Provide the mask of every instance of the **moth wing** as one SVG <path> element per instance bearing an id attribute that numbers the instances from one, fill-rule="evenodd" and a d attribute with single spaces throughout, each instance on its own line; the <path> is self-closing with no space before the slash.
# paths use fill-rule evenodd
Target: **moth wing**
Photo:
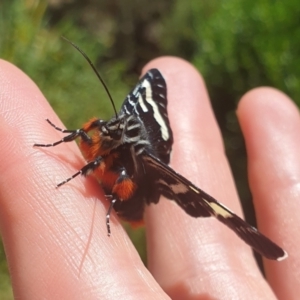
<path id="1" fill-rule="evenodd" d="M 121 108 L 121 113 L 136 116 L 142 123 L 147 133 L 149 142 L 151 145 L 155 154 L 165 163 L 169 163 L 171 149 L 173 142 L 173 136 L 168 117 L 167 110 L 167 89 L 165 80 L 159 70 L 155 69 L 151 69 L 141 78 L 133 90 L 127 95 Z"/>
<path id="2" fill-rule="evenodd" d="M 213 216 L 230 228 L 246 243 L 266 258 L 280 261 L 287 257 L 287 253 L 281 248 L 260 232 L 254 227 L 250 225 L 222 204 L 212 197 L 194 185 L 189 181 L 151 154 L 147 153 L 143 157 L 145 167 L 147 171 L 151 173 L 154 178 L 157 178 L 156 183 L 162 195 L 176 202 L 185 212 L 193 217 L 206 217 Z"/>

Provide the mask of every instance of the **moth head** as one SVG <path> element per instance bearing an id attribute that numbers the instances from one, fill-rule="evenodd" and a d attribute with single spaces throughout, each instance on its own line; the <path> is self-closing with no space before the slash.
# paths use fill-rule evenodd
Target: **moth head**
<path id="1" fill-rule="evenodd" d="M 126 126 L 126 119 L 123 117 L 118 116 L 120 117 L 116 118 L 112 118 L 110 121 L 106 122 L 102 122 L 99 127 L 100 131 L 101 141 L 103 149 L 114 149 L 123 144 L 124 131 Z"/>

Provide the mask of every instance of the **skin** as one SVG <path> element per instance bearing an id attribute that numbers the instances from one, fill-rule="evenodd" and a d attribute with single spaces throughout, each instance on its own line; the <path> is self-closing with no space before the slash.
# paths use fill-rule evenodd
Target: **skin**
<path id="1" fill-rule="evenodd" d="M 18 69 L 5 61 L 0 61 L 0 126 L 1 130 L 0 227 L 9 265 L 15 299 L 185 299 L 189 300 L 240 299 L 298 299 L 300 284 L 298 246 L 300 242 L 299 228 L 300 170 L 300 120 L 298 110 L 288 97 L 275 89 L 267 88 L 257 88 L 244 95 L 238 105 L 237 114 L 245 138 L 248 156 L 249 179 L 260 230 L 290 253 L 287 260 L 280 262 L 264 260 L 267 278 L 263 278 L 255 262 L 251 249 L 230 230 L 213 218 L 201 219 L 191 218 L 172 202 L 162 199 L 159 204 L 148 207 L 145 214 L 148 248 L 148 271 L 144 266 L 115 214 L 111 216 L 112 237 L 108 238 L 105 223 L 105 216 L 108 204 L 97 182 L 91 177 L 84 179 L 79 177 L 58 189 L 54 186 L 75 172 L 85 164 L 83 158 L 74 142 L 47 149 L 38 149 L 31 146 L 37 142 L 55 142 L 63 136 L 47 124 L 44 118 L 49 118 L 55 125 L 64 127 L 34 83 Z M 225 154 L 220 132 L 213 114 L 203 79 L 191 65 L 181 59 L 166 57 L 154 60 L 144 68 L 144 72 L 153 67 L 159 68 L 167 81 L 169 105 L 168 109 L 175 138 L 171 166 L 238 214 L 242 216 L 240 204 Z"/>

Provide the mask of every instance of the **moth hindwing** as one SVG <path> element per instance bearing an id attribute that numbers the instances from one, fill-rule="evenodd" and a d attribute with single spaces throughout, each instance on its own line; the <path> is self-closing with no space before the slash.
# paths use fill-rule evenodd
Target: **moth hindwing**
<path id="1" fill-rule="evenodd" d="M 63 130 L 47 120 L 49 124 L 66 135 L 63 139 L 52 144 L 34 144 L 39 147 L 51 147 L 80 138 L 79 146 L 87 162 L 85 166 L 72 176 L 58 185 L 62 185 L 79 175 L 85 176 L 92 174 L 99 180 L 110 203 L 106 219 L 108 234 L 110 234 L 109 216 L 113 208 L 122 220 L 134 223 L 143 221 L 144 206 L 158 203 L 161 195 L 176 202 L 186 213 L 193 217 L 208 217 L 213 216 L 230 228 L 243 240 L 255 250 L 268 259 L 281 260 L 287 257 L 287 253 L 272 241 L 212 197 L 194 185 L 188 180 L 171 169 L 168 165 L 173 142 L 173 135 L 167 113 L 167 89 L 165 80 L 158 69 L 151 69 L 142 77 L 136 86 L 125 99 L 119 113 L 108 121 L 94 118 L 84 124 L 82 128 L 74 130 Z"/>

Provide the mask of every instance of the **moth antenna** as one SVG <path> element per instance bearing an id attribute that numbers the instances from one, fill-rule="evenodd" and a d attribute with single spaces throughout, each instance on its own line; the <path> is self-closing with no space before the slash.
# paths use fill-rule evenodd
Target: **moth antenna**
<path id="1" fill-rule="evenodd" d="M 61 36 L 65 41 L 72 45 L 75 49 L 81 53 L 81 54 L 86 60 L 92 68 L 98 78 L 102 84 L 112 104 L 116 117 L 117 119 L 118 117 L 118 116 L 116 108 L 114 102 L 110 93 L 104 81 L 101 77 L 99 73 L 96 68 L 92 62 L 83 50 L 81 50 L 78 46 L 68 39 L 66 37 L 62 36 Z"/>

